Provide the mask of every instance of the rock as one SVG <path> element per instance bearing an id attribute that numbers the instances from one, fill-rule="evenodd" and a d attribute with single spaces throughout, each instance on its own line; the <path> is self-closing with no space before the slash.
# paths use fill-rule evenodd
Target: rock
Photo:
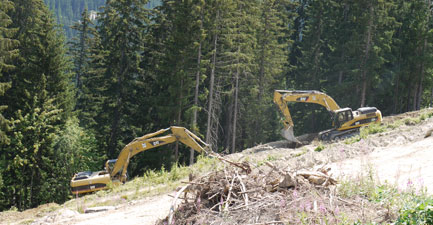
<path id="1" fill-rule="evenodd" d="M 433 128 L 430 128 L 425 134 L 424 138 L 430 137 L 431 136 L 433 132 Z"/>
<path id="2" fill-rule="evenodd" d="M 296 184 L 295 180 L 291 174 L 285 174 L 285 175 L 281 177 L 280 182 L 278 186 L 281 188 L 287 188 L 294 187 Z"/>

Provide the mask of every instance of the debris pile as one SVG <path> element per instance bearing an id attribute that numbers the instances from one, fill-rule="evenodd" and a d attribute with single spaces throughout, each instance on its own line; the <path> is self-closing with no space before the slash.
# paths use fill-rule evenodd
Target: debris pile
<path id="1" fill-rule="evenodd" d="M 327 212 L 321 201 L 315 200 L 313 196 L 309 197 L 312 193 L 319 192 L 323 194 L 332 192 L 337 181 L 330 176 L 327 169 L 322 168 L 312 171 L 298 171 L 294 172 L 280 169 L 268 162 L 254 168 L 247 162 L 238 163 L 219 157 L 225 164 L 224 169 L 210 173 L 206 175 L 189 181 L 186 185 L 177 192 L 170 214 L 165 220 L 159 222 L 159 224 L 207 224 L 211 223 L 224 224 L 249 224 L 254 223 L 281 224 L 288 221 L 296 221 L 291 216 L 296 214 L 299 209 L 313 211 L 326 214 L 331 212 Z M 175 209 L 177 199 L 182 199 L 182 203 Z"/>

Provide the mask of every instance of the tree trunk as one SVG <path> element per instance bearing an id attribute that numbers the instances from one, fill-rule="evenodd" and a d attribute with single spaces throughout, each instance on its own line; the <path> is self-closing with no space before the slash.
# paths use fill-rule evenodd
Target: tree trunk
<path id="1" fill-rule="evenodd" d="M 398 71 L 395 80 L 394 96 L 393 113 L 393 114 L 400 113 L 400 108 L 402 108 L 397 106 L 399 106 L 399 85 L 400 81 L 401 65 L 401 52 L 399 52 L 398 61 Z M 398 108 L 398 111 L 397 109 Z"/>
<path id="2" fill-rule="evenodd" d="M 193 116 L 192 127 L 193 131 L 196 133 L 198 132 L 197 125 L 197 117 L 198 97 L 199 93 L 200 77 L 201 63 L 202 45 L 202 41 L 200 36 L 200 41 L 198 49 L 197 64 L 196 81 L 195 85 L 194 102 Z M 190 149 L 190 164 L 191 166 L 194 162 L 194 154 L 195 150 L 191 148 Z M 203 28 L 203 24 L 202 17 L 201 15 L 200 22 L 200 32 Z"/>
<path id="3" fill-rule="evenodd" d="M 264 94 L 265 86 L 265 51 L 266 45 L 264 40 L 262 40 L 260 53 L 259 70 L 259 93 L 257 101 L 258 106 L 257 111 L 261 117 L 263 115 L 263 111 L 261 106 L 262 104 L 262 99 Z M 256 143 L 256 141 L 260 141 L 261 137 L 263 136 L 261 130 L 262 130 L 261 123 L 264 121 L 261 119 L 257 119 L 253 121 L 255 125 L 254 128 L 254 137 L 253 139 Z M 266 14 L 265 18 L 264 29 L 262 32 L 262 37 L 266 39 L 265 35 L 267 34 L 268 19 Z"/>
<path id="4" fill-rule="evenodd" d="M 234 153 L 235 152 L 236 140 L 237 119 L 238 101 L 239 83 L 239 77 L 240 69 L 238 65 L 237 70 L 235 76 L 235 86 L 234 101 L 233 120 L 233 124 L 232 143 L 232 147 L 230 151 L 232 153 Z M 238 52 L 240 52 L 240 48 L 238 48 Z M 239 61 L 238 59 L 238 63 L 239 65 Z"/>
<path id="5" fill-rule="evenodd" d="M 349 4 L 344 4 L 343 18 L 344 16 L 343 22 L 346 22 L 348 19 L 347 14 L 348 16 L 349 8 Z M 338 73 L 338 84 L 341 85 L 343 80 L 344 72 L 342 68 Z M 341 48 L 344 50 L 341 52 L 340 59 L 340 63 L 342 63 L 346 60 L 344 60 L 345 56 L 344 48 Z"/>
<path id="6" fill-rule="evenodd" d="M 433 107 L 433 88 L 432 86 L 431 91 L 430 102 L 429 107 Z"/>
<path id="7" fill-rule="evenodd" d="M 369 57 L 369 53 L 371 45 L 372 37 L 373 17 L 373 7 L 371 4 L 369 7 L 369 20 L 367 30 L 366 42 L 364 58 L 361 65 L 361 74 L 362 72 L 361 79 L 362 83 L 361 100 L 361 107 L 365 106 L 366 99 L 367 81 L 367 68 L 366 64 Z"/>
<path id="8" fill-rule="evenodd" d="M 179 104 L 177 119 L 176 124 L 179 125 L 181 124 L 182 112 L 183 103 L 182 105 L 183 95 L 183 82 L 184 82 L 183 78 L 181 78 L 180 83 L 180 87 L 179 100 L 178 104 Z M 175 149 L 175 161 L 178 162 L 179 158 L 179 147 L 178 142 L 176 142 Z"/>
<path id="9" fill-rule="evenodd" d="M 233 99 L 230 99 L 229 101 L 229 105 L 227 108 L 228 112 L 227 113 L 228 117 L 226 123 L 226 129 L 222 129 L 225 131 L 226 131 L 225 136 L 225 145 L 224 145 L 226 149 L 225 150 L 227 154 L 230 152 L 231 139 L 232 135 L 232 128 L 233 122 L 232 124 L 233 118 Z M 234 90 L 234 86 L 232 83 L 232 90 Z"/>
<path id="10" fill-rule="evenodd" d="M 217 31 L 215 31 L 214 36 L 214 40 L 213 47 L 214 47 L 212 55 L 212 59 L 211 70 L 209 88 L 209 98 L 208 113 L 207 124 L 206 139 L 206 143 L 211 143 L 211 138 L 212 140 L 211 133 L 211 123 L 213 111 L 214 103 L 213 95 L 214 93 L 215 70 L 216 66 L 217 45 L 218 40 L 218 36 Z M 219 17 L 219 11 L 217 11 L 217 21 Z"/>

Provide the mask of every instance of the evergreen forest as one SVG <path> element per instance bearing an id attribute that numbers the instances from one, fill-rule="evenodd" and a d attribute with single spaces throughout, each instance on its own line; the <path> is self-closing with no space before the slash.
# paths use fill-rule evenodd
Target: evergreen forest
<path id="1" fill-rule="evenodd" d="M 433 26 L 431 0 L 163 0 L 151 6 L 148 0 L 99 0 L 92 1 L 66 0 L 0 0 L 0 210 L 15 209 L 22 210 L 50 202 L 63 202 L 71 198 L 69 182 L 75 172 L 89 170 L 101 170 L 106 159 L 116 159 L 122 148 L 136 137 L 174 125 L 186 127 L 211 145 L 213 152 L 233 153 L 258 144 L 282 139 L 280 132 L 282 115 L 272 100 L 274 90 L 319 90 L 333 97 L 340 106 L 355 109 L 365 106 L 376 106 L 385 116 L 415 110 L 433 105 Z M 132 158 L 128 170 L 132 177 L 141 175 L 150 169 L 170 168 L 173 163 L 188 165 L 194 162 L 190 149 L 183 146 L 169 146 L 144 152 Z M 289 105 L 295 125 L 295 135 L 316 132 L 331 128 L 331 117 L 323 106 L 297 103 Z M 90 10 L 100 8 L 95 20 L 90 18 Z M 71 27 L 71 32 L 65 32 L 58 23 Z"/>

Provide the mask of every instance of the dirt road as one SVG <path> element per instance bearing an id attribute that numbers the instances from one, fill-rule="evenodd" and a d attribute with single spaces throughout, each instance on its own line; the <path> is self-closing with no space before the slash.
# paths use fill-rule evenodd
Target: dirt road
<path id="1" fill-rule="evenodd" d="M 79 225 L 96 224 L 143 225 L 154 225 L 158 220 L 162 219 L 168 215 L 173 198 L 166 194 L 167 195 L 155 196 L 134 201 L 133 201 L 116 206 L 115 209 L 101 212 L 82 214 L 76 212 L 68 209 L 61 209 L 36 221 L 31 224 L 75 224 Z"/>

